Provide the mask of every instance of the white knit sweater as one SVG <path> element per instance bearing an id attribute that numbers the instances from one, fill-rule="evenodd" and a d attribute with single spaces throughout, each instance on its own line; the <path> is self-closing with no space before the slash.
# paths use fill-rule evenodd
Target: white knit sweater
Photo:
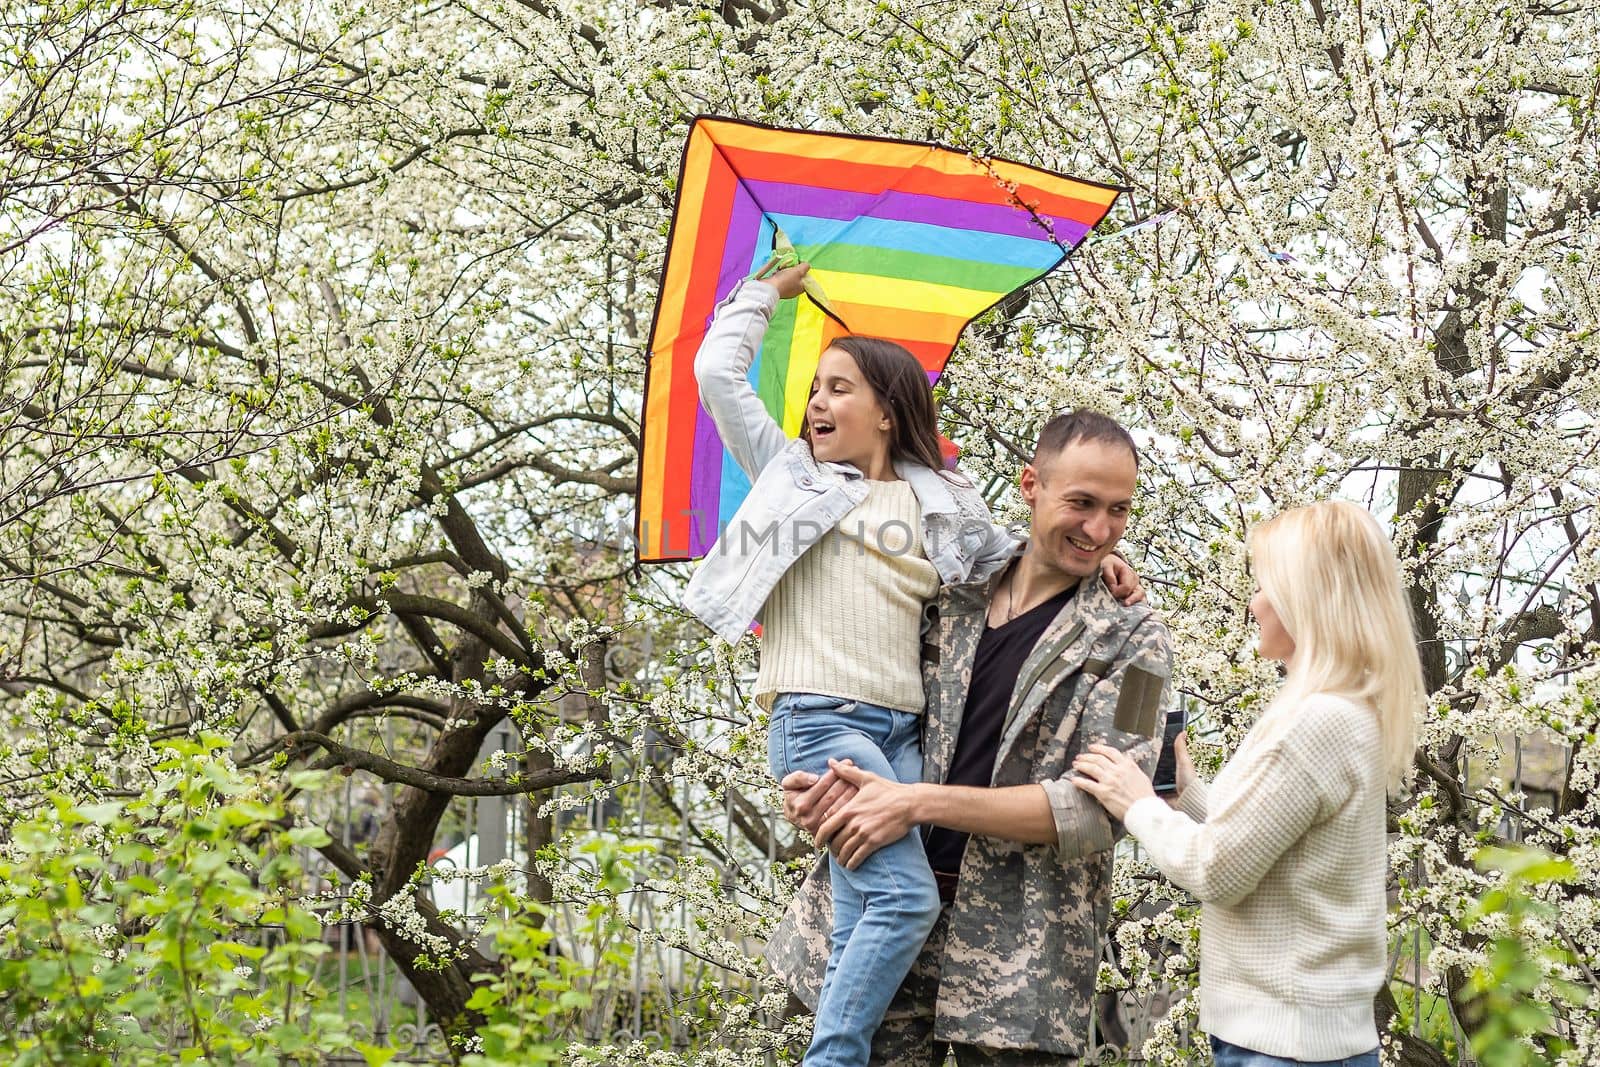
<path id="1" fill-rule="evenodd" d="M 920 669 L 922 617 L 927 604 L 939 591 L 939 574 L 922 547 L 920 505 L 908 481 L 869 481 L 869 495 L 801 556 L 778 582 L 763 609 L 761 655 L 755 689 L 758 702 L 768 708 L 777 693 L 798 692 L 835 696 L 914 713 L 924 711 L 924 692 Z"/>
<path id="2" fill-rule="evenodd" d="M 1216 1037 L 1250 1050 L 1298 1060 L 1321 1061 L 1357 1055 L 1378 1046 L 1372 1001 L 1386 975 L 1386 894 L 1385 789 L 1381 741 L 1374 711 L 1343 698 L 1321 694 L 1289 707 L 1274 707 L 1253 727 L 1209 789 L 1198 782 L 1185 790 L 1176 811 L 1157 798 L 1144 798 L 1129 809 L 1124 822 L 1160 869 L 1201 901 L 1200 1027 Z"/>

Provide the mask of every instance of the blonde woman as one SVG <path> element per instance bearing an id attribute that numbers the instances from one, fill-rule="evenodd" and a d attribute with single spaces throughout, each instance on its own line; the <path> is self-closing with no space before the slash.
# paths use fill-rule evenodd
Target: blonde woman
<path id="1" fill-rule="evenodd" d="M 1158 868 L 1201 900 L 1200 1019 L 1219 1067 L 1266 1067 L 1285 1064 L 1378 1065 L 1373 1000 L 1386 975 L 1385 789 L 1398 786 L 1410 766 L 1424 690 L 1410 616 L 1391 545 L 1368 511 L 1346 502 L 1322 502 L 1282 513 L 1254 528 L 1247 544 L 1260 587 L 1248 605 L 1260 628 L 1259 654 L 1286 664 L 1283 686 L 1209 788 L 1199 780 L 1181 740 L 1177 749 L 1179 790 L 1170 807 L 1156 798 L 1141 768 L 1118 750 L 1095 744 L 1075 761 L 1075 785 L 1092 795 L 1137 838 Z"/>

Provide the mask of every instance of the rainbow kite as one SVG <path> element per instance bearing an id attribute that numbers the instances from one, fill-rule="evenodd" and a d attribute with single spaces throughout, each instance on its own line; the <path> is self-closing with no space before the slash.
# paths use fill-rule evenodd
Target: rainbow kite
<path id="1" fill-rule="evenodd" d="M 826 310 L 813 297 L 781 302 L 750 375 L 752 386 L 788 435 L 797 436 L 819 355 L 834 338 L 850 333 L 889 338 L 907 346 L 936 380 L 968 322 L 1060 264 L 1108 212 L 1120 189 L 997 159 L 980 158 L 933 144 L 771 128 L 736 120 L 702 117 L 694 122 L 685 148 L 668 251 L 649 346 L 636 536 L 641 561 L 687 560 L 703 555 L 749 490 L 749 480 L 725 450 L 709 415 L 700 407 L 692 363 L 717 302 L 789 243 L 810 272 L 826 298 Z"/>

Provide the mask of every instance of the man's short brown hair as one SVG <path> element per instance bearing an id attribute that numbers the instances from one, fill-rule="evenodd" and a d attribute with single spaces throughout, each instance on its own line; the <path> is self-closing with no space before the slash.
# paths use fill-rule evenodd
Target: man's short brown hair
<path id="1" fill-rule="evenodd" d="M 1057 454 L 1073 443 L 1079 441 L 1093 441 L 1125 447 L 1132 454 L 1137 470 L 1140 456 L 1136 445 L 1128 430 L 1112 417 L 1093 410 L 1080 408 L 1059 414 L 1051 418 L 1040 431 L 1032 461 L 1037 466 L 1043 459 Z"/>

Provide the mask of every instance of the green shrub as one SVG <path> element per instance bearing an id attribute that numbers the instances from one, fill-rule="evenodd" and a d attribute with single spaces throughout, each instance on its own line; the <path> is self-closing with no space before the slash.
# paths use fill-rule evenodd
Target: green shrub
<path id="1" fill-rule="evenodd" d="M 124 1067 L 193 1062 L 234 1065 L 321 1064 L 329 1051 L 358 1051 L 374 1064 L 388 1061 L 393 1053 L 358 1043 L 339 1014 L 323 1008 L 323 993 L 311 979 L 316 958 L 329 951 L 318 918 L 296 901 L 303 871 L 294 850 L 327 842 L 320 829 L 293 827 L 281 803 L 262 799 L 228 760 L 224 742 L 209 738 L 165 743 L 151 783 L 138 797 L 82 804 L 56 795 L 43 808 L 11 822 L 0 862 L 0 1053 L 7 1064 Z"/>
<path id="2" fill-rule="evenodd" d="M 1469 1032 L 1472 1054 L 1483 1067 L 1538 1067 L 1561 1062 L 1572 1045 L 1559 1031 L 1552 1001 L 1559 1000 L 1577 1008 L 1594 999 L 1595 991 L 1566 978 L 1576 959 L 1558 939 L 1559 919 L 1556 905 L 1547 898 L 1552 888 L 1577 879 L 1577 870 L 1570 861 L 1531 847 L 1481 849 L 1476 860 L 1481 869 L 1501 872 L 1502 883 L 1484 894 L 1463 919 L 1464 927 L 1492 930 L 1484 961 L 1471 974 L 1469 1008 L 1463 1021 Z"/>
<path id="3" fill-rule="evenodd" d="M 500 970 L 476 976 L 479 983 L 467 1006 L 484 1014 L 486 1022 L 478 1029 L 478 1048 L 462 1060 L 464 1067 L 515 1067 L 562 1062 L 570 1045 L 596 1029 L 610 1030 L 612 993 L 627 980 L 635 951 L 617 899 L 634 886 L 635 854 L 646 848 L 602 838 L 587 842 L 580 850 L 592 857 L 596 867 L 593 891 L 572 944 L 558 949 L 549 921 L 550 909 L 500 884 L 487 890 L 499 908 L 484 929 L 494 939 Z"/>

